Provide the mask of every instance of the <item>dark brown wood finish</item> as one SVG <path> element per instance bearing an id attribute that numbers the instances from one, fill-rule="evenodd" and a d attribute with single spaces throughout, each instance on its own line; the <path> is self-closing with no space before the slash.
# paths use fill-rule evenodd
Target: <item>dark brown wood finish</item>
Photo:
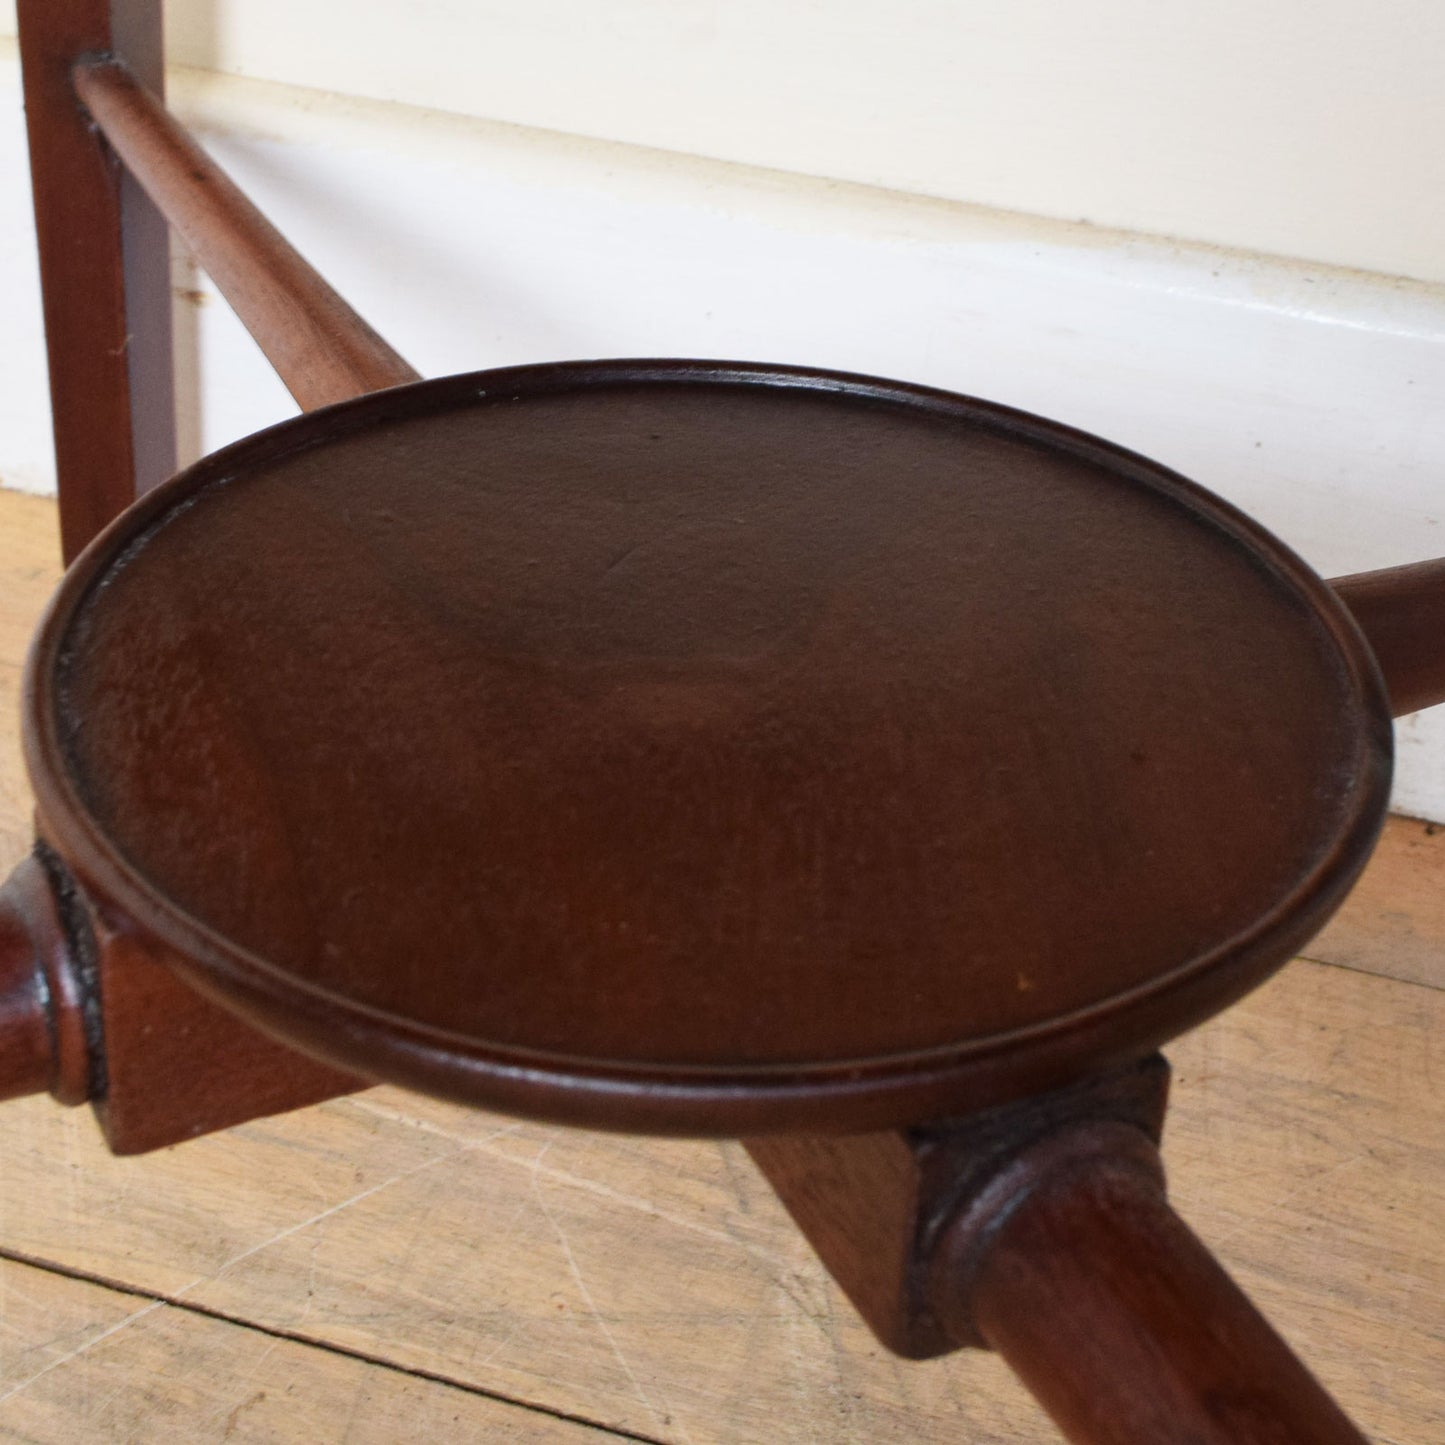
<path id="1" fill-rule="evenodd" d="M 17 884 L 13 876 L 0 889 L 0 1101 L 48 1090 L 54 1053 L 50 1039 L 48 999 L 45 994 L 43 976 L 36 962 L 34 942 L 26 920 L 12 897 Z"/>
<path id="2" fill-rule="evenodd" d="M 1019 1159 L 1052 1139 L 1102 1127 L 1122 1129 L 1131 1158 L 1141 1141 L 1157 1146 L 1163 1127 L 1169 1080 L 1168 1063 L 1156 1056 L 1023 1101 L 978 1111 L 967 1118 L 870 1133 L 774 1135 L 747 1141 L 748 1152 L 854 1306 L 886 1348 L 909 1359 L 928 1359 L 983 1342 L 958 1302 L 959 1272 L 939 1267 L 939 1250 L 958 1220 L 981 1219 L 980 1204 L 1001 1197 L 997 1185 Z"/>
<path id="3" fill-rule="evenodd" d="M 750 1153 L 836 1279 L 887 1348 L 913 1359 L 935 1356 L 963 1346 L 985 1346 L 1001 1352 L 1072 1440 L 1088 1445 L 1360 1445 L 1363 1438 L 1167 1203 L 1157 1146 L 1164 1114 L 1168 1067 L 1157 1057 L 1058 1091 L 947 1123 L 857 1136 L 779 1136 L 749 1142 Z"/>
<path id="4" fill-rule="evenodd" d="M 1080 1130 L 1053 1139 L 1017 1159 L 984 1218 L 965 1218 L 953 1227 L 963 1237 L 940 1246 L 939 1307 L 958 1329 L 966 1323 L 1007 1360 L 1072 1441 L 1095 1445 L 1365 1445 L 1363 1437 L 1167 1203 L 1157 1156 L 1141 1134 L 1133 1151 L 1117 1129 Z"/>
<path id="5" fill-rule="evenodd" d="M 75 95 L 72 71 L 82 57 L 118 57 L 153 95 L 162 92 L 161 8 L 157 0 L 60 4 L 21 3 L 20 25 L 50 359 L 65 556 L 69 559 L 136 496 L 175 471 L 167 223 L 128 171 L 120 166 Z M 68 910 L 72 925 L 63 945 L 7 908 L 3 951 L 7 977 L 0 1027 L 10 1093 L 49 1089 L 66 1103 L 94 1102 L 108 1141 L 117 1154 L 156 1148 L 266 1113 L 300 1106 L 357 1087 L 355 1078 L 322 1066 L 259 1035 L 107 930 L 69 886 L 61 868 L 44 877 L 29 863 L 6 889 L 30 923 Z M 346 394 L 415 377 L 383 344 L 367 345 L 371 332 L 298 260 L 285 273 L 304 293 L 289 300 L 270 282 L 274 314 L 293 332 L 308 325 L 297 319 L 309 304 L 323 305 L 321 323 L 353 337 L 334 344 L 343 357 L 332 369 L 316 366 L 326 386 L 360 359 L 371 362 Z M 285 256 L 284 243 L 253 212 L 259 231 L 250 251 Z M 224 190 L 212 167 L 205 180 Z"/>
<path id="6" fill-rule="evenodd" d="M 1445 558 L 1334 579 L 1331 584 L 1359 623 L 1384 675 L 1394 715 L 1398 716 L 1445 702 Z"/>
<path id="7" fill-rule="evenodd" d="M 417 380 L 419 376 L 316 272 L 215 164 L 127 67 L 113 61 L 78 64 L 74 71 L 75 89 L 104 135 L 226 297 L 303 409 L 312 409 L 372 391 Z"/>
<path id="8" fill-rule="evenodd" d="M 752 1141 L 754 1156 L 885 1343 L 912 1356 L 980 1342 L 1000 1349 L 1076 1441 L 1358 1442 L 1359 1436 L 1166 1205 L 1156 1151 L 1164 1075 L 1149 1051 L 1258 983 L 1324 921 L 1363 863 L 1383 811 L 1390 739 L 1378 672 L 1334 594 L 1232 509 L 1142 459 L 1036 418 L 899 384 L 784 368 L 616 362 L 481 373 L 358 401 L 230 447 L 144 502 L 66 580 L 31 661 L 25 742 L 50 843 L 0 894 L 0 1091 L 96 1097 L 113 1148 L 143 1149 L 353 1086 L 346 1067 L 520 1112 L 610 1127 L 724 1134 L 793 1130 Z M 156 269 L 118 241 L 131 199 L 67 93 L 71 70 L 89 111 L 211 273 L 306 409 L 417 377 L 273 230 L 146 90 L 108 6 L 79 3 L 61 20 L 21 5 L 34 128 L 71 138 L 35 142 L 52 361 L 74 426 L 76 377 L 89 375 L 107 439 L 69 540 L 118 509 L 159 454 L 136 411 L 137 377 L 164 354 L 133 341 L 123 369 L 95 358 Z M 1381 657 L 1396 712 L 1439 700 L 1440 563 L 1336 584 Z M 98 330 L 84 340 L 56 290 L 90 269 Z M 310 1063 L 177 984 L 173 969 L 276 1036 L 331 1062 Z"/>
<path id="9" fill-rule="evenodd" d="M 118 54 L 157 93 L 162 85 L 160 0 L 19 0 L 19 19 L 31 166 L 42 280 L 64 551 L 67 561 L 138 495 L 175 471 L 169 258 L 165 226 L 138 187 L 121 172 L 76 100 L 69 71 L 80 54 Z"/>
<path id="10" fill-rule="evenodd" d="M 84 956 L 65 917 L 65 902 L 56 884 L 56 864 L 41 848 L 20 864 L 0 887 L 0 1100 L 48 1091 L 63 1104 L 83 1103 L 95 1093 L 94 1060 L 88 1036 L 87 1003 L 93 997 L 86 985 Z"/>
<path id="11" fill-rule="evenodd" d="M 98 1010 L 95 1033 L 104 1075 L 91 1099 L 109 1149 L 119 1155 L 143 1153 L 270 1114 L 292 1110 L 365 1087 L 367 1080 L 323 1064 L 253 1029 L 160 964 L 143 944 L 102 916 L 87 918 L 95 940 Z"/>
<path id="12" fill-rule="evenodd" d="M 342 1065 L 498 1107 L 615 1127 L 726 1134 L 785 1128 L 871 1128 L 993 1104 L 1138 1056 L 1230 1001 L 1283 961 L 1327 916 L 1364 860 L 1383 811 L 1389 743 L 1383 696 L 1354 630 L 1328 589 L 1250 523 L 1165 470 L 1066 428 L 939 392 L 825 373 L 694 363 L 595 363 L 476 374 L 380 395 L 293 422 L 218 454 L 146 502 L 65 584 L 31 661 L 28 748 L 46 833 L 96 897 L 159 944 L 167 960 L 262 1024 Z"/>
<path id="13" fill-rule="evenodd" d="M 0 1100 L 47 1092 L 64 1105 L 92 1102 L 110 1148 L 119 1155 L 146 1152 L 266 1114 L 295 1108 L 359 1088 L 362 1080 L 317 1063 L 248 1027 L 153 960 L 146 950 L 98 916 L 59 860 L 42 845 L 0 885 Z"/>

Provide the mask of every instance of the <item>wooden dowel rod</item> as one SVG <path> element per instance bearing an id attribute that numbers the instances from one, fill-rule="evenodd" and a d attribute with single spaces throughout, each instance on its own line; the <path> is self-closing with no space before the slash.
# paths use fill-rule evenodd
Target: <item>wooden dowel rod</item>
<path id="1" fill-rule="evenodd" d="M 371 391 L 419 380 L 419 375 L 340 296 L 284 238 L 166 110 L 118 61 L 105 60 L 80 64 L 74 71 L 76 92 L 110 145 L 177 232 L 242 320 L 301 407 L 309 410 Z"/>
<path id="2" fill-rule="evenodd" d="M 1337 578 L 1330 583 L 1357 620 L 1377 658 L 1389 693 L 1393 715 L 1398 716 L 1445 702 L 1445 558 Z"/>
<path id="3" fill-rule="evenodd" d="M 965 1221 L 963 1255 L 945 1248 L 940 1263 L 952 1272 L 953 1295 L 937 1295 L 941 1312 L 956 1311 L 959 1330 L 974 1332 L 1003 1356 L 1075 1445 L 1366 1445 L 1363 1437 L 1203 1245 L 1169 1207 L 1159 1171 L 1141 1137 L 1139 1150 L 1115 1150 L 1111 1141 L 1034 1162 L 1018 1196 L 997 1200 L 991 1225 Z"/>

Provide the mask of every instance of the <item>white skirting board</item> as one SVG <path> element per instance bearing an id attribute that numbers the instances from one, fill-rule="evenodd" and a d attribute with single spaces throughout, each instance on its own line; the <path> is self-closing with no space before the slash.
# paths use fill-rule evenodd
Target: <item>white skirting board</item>
<path id="1" fill-rule="evenodd" d="M 365 315 L 426 375 L 543 359 L 621 355 L 730 357 L 812 364 L 897 377 L 984 396 L 1061 419 L 1146 453 L 1240 504 L 1327 576 L 1445 554 L 1445 288 L 1032 218 L 183 70 L 172 79 L 172 103 L 274 220 Z M 0 484 L 44 491 L 52 486 L 40 319 L 14 48 L 0 53 Z M 208 282 L 176 260 L 181 444 L 190 456 L 289 415 L 294 407 Z M 1400 724 L 1396 808 L 1445 820 L 1445 708 Z"/>

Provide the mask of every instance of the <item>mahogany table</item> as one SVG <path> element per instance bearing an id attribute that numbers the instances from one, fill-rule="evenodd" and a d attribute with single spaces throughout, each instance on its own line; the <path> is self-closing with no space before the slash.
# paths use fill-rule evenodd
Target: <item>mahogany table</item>
<path id="1" fill-rule="evenodd" d="M 39 1090 L 96 1103 L 113 1148 L 128 1153 L 383 1078 L 490 1108 L 596 1128 L 740 1137 L 883 1343 L 912 1358 L 973 1344 L 1001 1350 L 1073 1440 L 1334 1443 L 1362 1438 L 1167 1205 L 1157 1151 L 1168 1071 L 1156 1049 L 1262 981 L 1322 925 L 1366 862 L 1387 803 L 1392 712 L 1445 699 L 1445 588 L 1439 563 L 1326 584 L 1247 517 L 1166 469 L 1094 437 L 995 405 L 901 383 L 795 368 L 689 361 L 559 362 L 420 382 L 247 204 L 112 52 L 154 62 L 158 36 L 121 46 L 107 5 L 21 6 L 68 546 L 117 513 L 68 571 L 31 652 L 23 722 L 41 843 L 0 894 L 0 1097 Z M 111 158 L 118 155 L 220 283 L 310 413 L 225 448 L 126 506 L 148 455 L 141 342 L 105 357 L 106 324 L 138 330 L 150 213 Z M 110 217 L 99 255 L 82 211 Z"/>

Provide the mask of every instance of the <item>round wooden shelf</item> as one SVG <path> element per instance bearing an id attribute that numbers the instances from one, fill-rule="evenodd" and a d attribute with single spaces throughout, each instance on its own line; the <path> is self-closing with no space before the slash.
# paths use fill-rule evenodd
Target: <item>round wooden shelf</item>
<path id="1" fill-rule="evenodd" d="M 792 369 L 676 361 L 524 367 L 402 387 L 291 421 L 208 458 L 132 508 L 70 571 L 31 660 L 27 743 L 45 835 L 99 899 L 198 984 L 275 1033 L 351 1068 L 486 1105 L 594 1125 L 700 1133 L 868 1127 L 959 1112 L 1141 1054 L 1248 990 L 1318 927 L 1361 867 L 1383 814 L 1389 765 L 1389 716 L 1372 661 L 1328 588 L 1258 526 L 1164 468 L 1072 430 L 977 401 L 893 383 Z"/>

